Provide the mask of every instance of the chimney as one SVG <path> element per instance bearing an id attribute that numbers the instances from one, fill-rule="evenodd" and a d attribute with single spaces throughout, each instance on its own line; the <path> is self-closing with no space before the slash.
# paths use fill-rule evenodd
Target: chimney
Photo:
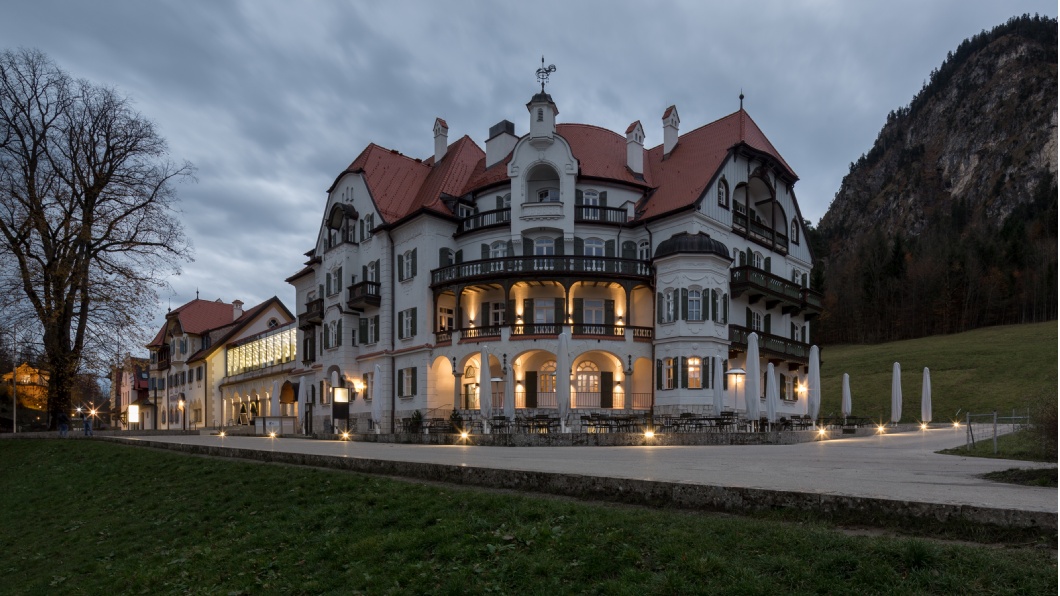
<path id="1" fill-rule="evenodd" d="M 435 148 L 434 157 L 434 163 L 437 164 L 442 160 L 446 153 L 447 149 L 447 144 L 448 126 L 446 122 L 440 118 L 436 118 L 433 131 L 434 131 Z"/>
<path id="2" fill-rule="evenodd" d="M 234 300 L 232 304 L 233 308 L 233 320 L 238 320 L 242 316 L 243 312 L 243 302 L 239 300 Z"/>
<path id="3" fill-rule="evenodd" d="M 488 168 L 504 159 L 514 148 L 518 140 L 514 133 L 514 124 L 507 120 L 503 120 L 489 129 L 489 137 L 486 142 L 486 168 Z"/>
<path id="4" fill-rule="evenodd" d="M 644 149 L 644 130 L 639 120 L 630 124 L 626 131 L 627 155 L 627 165 L 634 174 L 643 175 Z"/>
<path id="5" fill-rule="evenodd" d="M 678 132 L 680 120 L 675 105 L 671 105 L 664 113 L 662 118 L 663 122 L 664 144 L 664 158 L 668 157 L 678 142 Z"/>

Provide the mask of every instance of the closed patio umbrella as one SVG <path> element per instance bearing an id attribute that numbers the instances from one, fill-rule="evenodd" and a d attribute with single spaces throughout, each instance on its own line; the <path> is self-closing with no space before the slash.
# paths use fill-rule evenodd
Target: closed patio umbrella
<path id="1" fill-rule="evenodd" d="M 747 362 L 745 367 L 746 371 L 745 394 L 745 406 L 747 419 L 753 423 L 758 421 L 760 414 L 759 402 L 760 396 L 760 372 L 758 338 L 757 333 L 752 332 L 748 337 Z"/>
<path id="2" fill-rule="evenodd" d="M 505 377 L 504 404 L 504 415 L 509 421 L 514 419 L 516 411 L 515 401 L 514 378 L 514 366 L 510 366 Z"/>
<path id="3" fill-rule="evenodd" d="M 715 373 L 714 396 L 713 404 L 714 408 L 714 415 L 717 416 L 723 411 L 725 400 L 725 396 L 722 387 L 722 383 L 724 372 L 722 365 L 722 357 L 715 358 Z"/>
<path id="4" fill-rule="evenodd" d="M 307 432 L 308 428 L 304 418 L 308 415 L 307 408 L 307 387 L 309 383 L 305 378 L 300 380 L 298 389 L 297 402 L 298 411 L 301 415 L 302 423 L 302 431 L 304 435 Z"/>
<path id="5" fill-rule="evenodd" d="M 807 390 L 808 397 L 807 402 L 807 414 L 815 424 L 819 414 L 821 399 L 820 358 L 819 348 L 814 344 L 810 350 L 807 381 L 808 385 Z"/>
<path id="6" fill-rule="evenodd" d="M 270 403 L 269 416 L 278 416 L 280 411 L 279 403 L 280 389 L 280 382 L 275 379 L 272 385 L 272 390 L 270 394 Z"/>
<path id="7" fill-rule="evenodd" d="M 779 405 L 779 395 L 778 382 L 774 366 L 772 362 L 767 364 L 766 385 L 766 412 L 767 420 L 771 425 L 777 421 L 777 412 Z"/>
<path id="8" fill-rule="evenodd" d="M 852 409 L 850 388 L 849 383 L 849 374 L 845 373 L 844 372 L 842 380 L 842 393 L 841 412 L 844 419 L 848 418 L 851 414 Z"/>
<path id="9" fill-rule="evenodd" d="M 923 371 L 922 403 L 921 406 L 921 421 L 926 424 L 932 421 L 931 385 L 929 368 L 925 367 Z"/>
<path id="10" fill-rule="evenodd" d="M 891 409 L 891 422 L 895 424 L 901 419 L 902 413 L 902 399 L 901 376 L 901 370 L 899 362 L 894 362 L 892 372 Z"/>
<path id="11" fill-rule="evenodd" d="M 482 348 L 480 356 L 479 385 L 479 402 L 480 412 L 483 419 L 483 433 L 489 433 L 488 423 L 492 410 L 491 379 L 489 357 L 489 353 L 486 348 Z"/>
<path id="12" fill-rule="evenodd" d="M 571 390 L 570 375 L 572 363 L 569 351 L 569 327 L 564 327 L 558 337 L 556 376 L 556 402 L 562 430 L 565 430 L 566 418 L 570 410 L 571 398 Z"/>
<path id="13" fill-rule="evenodd" d="M 373 427 L 379 435 L 381 432 L 383 389 L 381 366 L 377 363 L 374 367 L 372 393 L 371 416 L 373 423 Z"/>

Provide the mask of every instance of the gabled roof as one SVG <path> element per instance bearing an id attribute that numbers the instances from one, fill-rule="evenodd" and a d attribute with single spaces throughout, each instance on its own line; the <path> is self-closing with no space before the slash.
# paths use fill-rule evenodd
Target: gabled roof
<path id="1" fill-rule="evenodd" d="M 188 357 L 187 362 L 191 362 L 202 359 L 217 349 L 225 345 L 234 336 L 272 304 L 277 304 L 291 322 L 296 318 L 275 295 L 269 299 L 247 310 L 236 320 L 225 326 L 219 337 L 214 337 L 208 347 L 199 350 Z"/>
<path id="2" fill-rule="evenodd" d="M 166 318 L 167 322 L 162 327 L 147 347 L 163 346 L 163 339 L 170 320 L 176 319 L 185 333 L 200 335 L 209 330 L 232 322 L 234 314 L 233 305 L 224 302 L 195 299 L 167 313 Z"/>
<path id="3" fill-rule="evenodd" d="M 662 144 L 647 151 L 645 162 L 645 177 L 657 189 L 640 208 L 639 218 L 649 218 L 693 205 L 702 194 L 724 162 L 733 148 L 744 145 L 773 158 L 795 178 L 795 174 L 747 113 L 742 109 L 721 119 L 679 136 L 677 145 L 664 160 Z"/>

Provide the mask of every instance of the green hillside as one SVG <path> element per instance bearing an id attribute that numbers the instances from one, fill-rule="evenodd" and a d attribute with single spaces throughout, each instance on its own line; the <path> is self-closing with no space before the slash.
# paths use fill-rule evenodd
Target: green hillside
<path id="1" fill-rule="evenodd" d="M 822 416 L 840 413 L 842 374 L 849 373 L 852 399 L 852 415 L 889 420 L 892 366 L 895 361 L 900 362 L 902 374 L 903 410 L 902 423 L 919 421 L 923 368 L 929 367 L 931 376 L 934 423 L 952 420 L 958 411 L 962 420 L 965 412 L 988 413 L 996 409 L 1001 413 L 1011 413 L 1013 408 L 1025 408 L 1036 398 L 1057 399 L 1058 330 L 1057 321 L 1036 324 L 990 327 L 959 334 L 938 336 L 873 345 L 845 345 L 825 346 L 822 350 Z"/>

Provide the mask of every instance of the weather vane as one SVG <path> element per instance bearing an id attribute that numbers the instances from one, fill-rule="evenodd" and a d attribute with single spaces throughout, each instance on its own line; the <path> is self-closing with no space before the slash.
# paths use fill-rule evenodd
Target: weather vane
<path id="1" fill-rule="evenodd" d="M 542 55 L 541 61 L 542 67 L 536 70 L 537 78 L 541 84 L 541 93 L 544 93 L 544 89 L 545 85 L 548 81 L 549 75 L 557 70 L 555 65 L 544 66 L 544 58 Z"/>

